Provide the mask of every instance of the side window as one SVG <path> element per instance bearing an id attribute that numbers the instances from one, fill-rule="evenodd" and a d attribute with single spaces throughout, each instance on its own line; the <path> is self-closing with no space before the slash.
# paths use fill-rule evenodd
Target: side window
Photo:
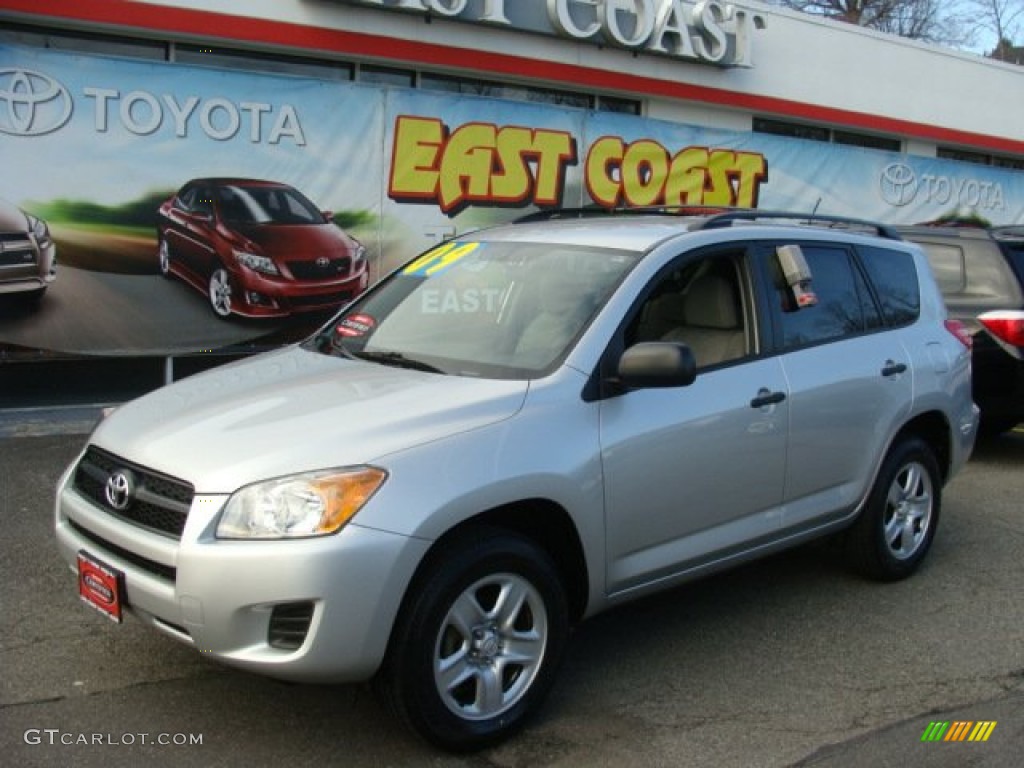
<path id="1" fill-rule="evenodd" d="M 750 352 L 748 312 L 745 305 L 741 279 L 741 254 L 710 256 L 683 264 L 658 277 L 636 318 L 626 332 L 626 345 L 649 341 L 675 341 L 687 344 L 693 352 L 698 368 L 704 368 L 744 357 Z"/>
<path id="2" fill-rule="evenodd" d="M 954 245 L 926 242 L 917 242 L 924 249 L 925 253 L 941 291 L 945 294 L 962 292 L 966 286 L 964 251 L 959 245 Z"/>
<path id="3" fill-rule="evenodd" d="M 191 211 L 196 193 L 196 187 L 192 186 L 187 188 L 180 193 L 176 199 L 175 202 L 176 207 L 185 211 Z"/>
<path id="4" fill-rule="evenodd" d="M 877 313 L 873 324 L 870 314 L 875 312 L 862 278 L 847 249 L 843 247 L 813 244 L 801 244 L 803 254 L 812 275 L 812 289 L 817 298 L 817 304 L 798 308 L 792 300 L 791 293 L 772 250 L 767 252 L 774 290 L 777 294 L 776 309 L 783 346 L 789 349 L 862 333 L 877 324 Z"/>
<path id="5" fill-rule="evenodd" d="M 197 188 L 191 206 L 191 210 L 193 213 L 213 216 L 213 201 L 212 194 L 209 188 Z"/>
<path id="6" fill-rule="evenodd" d="M 875 287 L 886 321 L 891 325 L 897 326 L 912 323 L 917 319 L 920 309 L 920 296 L 917 272 L 912 256 L 905 252 L 891 249 L 875 247 L 863 247 L 858 249 L 871 280 Z"/>

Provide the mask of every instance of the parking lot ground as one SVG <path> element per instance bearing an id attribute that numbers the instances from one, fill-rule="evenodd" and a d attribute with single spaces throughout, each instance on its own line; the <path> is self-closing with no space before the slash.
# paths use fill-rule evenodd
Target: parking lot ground
<path id="1" fill-rule="evenodd" d="M 70 419 L 65 426 L 10 427 L 0 442 L 0 517 L 7 525 L 0 542 L 0 567 L 6 586 L 0 620 L 0 742 L 4 764 L 23 766 L 218 766 L 287 765 L 523 767 L 544 766 L 686 766 L 715 768 L 1006 767 L 1019 765 L 1024 739 L 1024 477 L 1024 433 L 981 443 L 966 470 L 947 487 L 939 533 L 929 560 L 915 578 L 888 586 L 864 581 L 847 572 L 828 543 L 810 546 L 670 591 L 594 618 L 576 630 L 554 692 L 536 720 L 511 742 L 476 755 L 454 756 L 435 751 L 404 730 L 381 709 L 365 686 L 293 686 L 223 668 L 132 620 L 116 626 L 78 602 L 71 573 L 57 556 L 52 536 L 53 492 L 59 475 L 84 444 L 85 419 Z M 996 722 L 986 742 L 921 742 L 926 728 L 934 721 Z"/>

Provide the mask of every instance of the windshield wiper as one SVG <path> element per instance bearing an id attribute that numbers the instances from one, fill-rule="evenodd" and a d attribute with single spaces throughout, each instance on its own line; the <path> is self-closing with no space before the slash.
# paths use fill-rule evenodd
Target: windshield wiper
<path id="1" fill-rule="evenodd" d="M 415 358 L 411 358 L 400 352 L 387 350 L 364 350 L 349 353 L 354 357 L 364 360 L 375 362 L 385 365 L 433 373 L 445 374 L 443 370 L 435 366 Z"/>

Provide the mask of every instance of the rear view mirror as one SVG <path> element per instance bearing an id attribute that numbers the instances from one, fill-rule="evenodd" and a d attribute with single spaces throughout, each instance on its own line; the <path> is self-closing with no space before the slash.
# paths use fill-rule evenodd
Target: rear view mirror
<path id="1" fill-rule="evenodd" d="M 817 304 L 817 298 L 812 289 L 812 275 L 799 245 L 783 245 L 776 248 L 776 259 L 789 289 L 798 308 L 810 307 Z"/>

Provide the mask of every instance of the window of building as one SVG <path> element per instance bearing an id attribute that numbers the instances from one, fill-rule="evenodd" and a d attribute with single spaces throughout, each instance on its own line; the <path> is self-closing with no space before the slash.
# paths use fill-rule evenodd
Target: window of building
<path id="1" fill-rule="evenodd" d="M 11 24 L 0 28 L 0 42 L 46 48 L 50 49 L 154 60 L 166 60 L 168 45 L 163 42 L 87 33 L 75 33 Z"/>
<path id="2" fill-rule="evenodd" d="M 755 117 L 753 121 L 753 132 L 794 138 L 818 141 L 890 151 L 901 151 L 901 143 L 898 139 L 854 132 L 846 130 L 832 129 L 827 127 Z"/>
<path id="3" fill-rule="evenodd" d="M 856 133 L 847 131 L 832 130 L 832 142 L 839 144 L 857 146 L 887 151 L 900 152 L 902 143 L 896 139 L 873 135 Z"/>
<path id="4" fill-rule="evenodd" d="M 753 121 L 753 132 L 817 141 L 829 142 L 829 132 L 827 128 L 755 117 Z"/>
<path id="5" fill-rule="evenodd" d="M 339 62 L 330 62 L 307 58 L 219 48 L 210 46 L 201 46 L 182 44 L 174 44 L 173 61 L 194 65 L 210 66 L 313 77 L 331 80 L 351 80 L 353 68 L 350 64 Z"/>
<path id="6" fill-rule="evenodd" d="M 963 162 L 1019 170 L 1024 170 L 1024 158 L 1017 158 L 995 155 L 979 152 L 947 147 L 938 147 L 936 157 Z"/>
<path id="7" fill-rule="evenodd" d="M 608 96 L 599 95 L 597 97 L 596 110 L 601 111 L 612 112 L 622 114 L 641 115 L 641 102 L 636 100 L 626 99 Z"/>
<path id="8" fill-rule="evenodd" d="M 358 66 L 357 81 L 387 86 L 413 88 L 415 83 L 415 72 L 408 70 L 366 64 Z"/>
<path id="9" fill-rule="evenodd" d="M 430 73 L 421 73 L 418 86 L 423 89 L 504 99 L 545 103 L 578 108 L 637 115 L 641 114 L 641 102 L 633 100 L 607 96 L 595 96 L 581 93 L 519 85 L 506 84 L 498 82 Z"/>

